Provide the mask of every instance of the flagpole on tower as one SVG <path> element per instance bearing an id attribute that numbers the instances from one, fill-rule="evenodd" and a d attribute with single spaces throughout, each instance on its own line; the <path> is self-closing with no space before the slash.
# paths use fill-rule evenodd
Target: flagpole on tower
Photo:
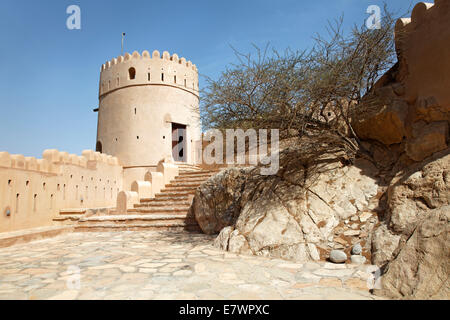
<path id="1" fill-rule="evenodd" d="M 121 50 L 121 54 L 123 57 L 124 43 L 124 38 L 125 34 L 123 31 L 122 36 L 122 43 Z"/>

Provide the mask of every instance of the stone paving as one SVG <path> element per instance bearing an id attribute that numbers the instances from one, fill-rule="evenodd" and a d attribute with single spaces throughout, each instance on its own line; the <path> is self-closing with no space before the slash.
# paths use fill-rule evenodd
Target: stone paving
<path id="1" fill-rule="evenodd" d="M 370 294 L 367 279 L 372 279 L 373 266 L 339 265 L 324 262 L 299 264 L 277 259 L 231 254 L 212 247 L 213 238 L 205 235 L 180 232 L 129 232 L 73 233 L 62 235 L 52 238 L 0 249 L 0 299 L 381 299 Z"/>

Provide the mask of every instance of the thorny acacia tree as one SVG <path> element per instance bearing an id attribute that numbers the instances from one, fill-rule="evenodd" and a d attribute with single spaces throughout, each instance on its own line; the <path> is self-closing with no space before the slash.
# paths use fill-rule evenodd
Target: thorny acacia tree
<path id="1" fill-rule="evenodd" d="M 369 30 L 365 27 L 354 26 L 349 34 L 345 34 L 343 27 L 343 16 L 327 26 L 328 37 L 324 38 L 319 35 L 315 37 L 315 46 L 309 51 L 297 51 L 287 50 L 282 53 L 268 47 L 262 50 L 256 47 L 256 56 L 235 52 L 239 62 L 226 69 L 217 80 L 207 78 L 207 86 L 202 95 L 201 114 L 205 128 L 280 129 L 280 138 L 293 137 L 310 137 L 315 144 L 323 143 L 333 149 L 337 148 L 345 152 L 350 161 L 358 151 L 366 153 L 351 125 L 349 109 L 358 107 L 363 96 L 372 89 L 375 83 L 396 61 L 393 37 L 394 17 L 385 7 L 380 29 Z"/>

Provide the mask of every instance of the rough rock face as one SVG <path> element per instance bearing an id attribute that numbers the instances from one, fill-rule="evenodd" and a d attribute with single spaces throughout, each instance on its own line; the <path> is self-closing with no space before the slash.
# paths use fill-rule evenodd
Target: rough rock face
<path id="1" fill-rule="evenodd" d="M 450 269 L 450 242 L 448 236 L 450 229 L 450 206 L 444 206 L 440 208 L 432 210 L 421 218 L 411 236 L 399 249 L 396 258 L 387 266 L 387 270 L 382 278 L 383 292 L 385 294 L 397 298 L 434 299 L 450 299 L 450 283 L 449 279 Z"/>
<path id="2" fill-rule="evenodd" d="M 203 231 L 208 234 L 213 234 L 218 232 L 227 226 L 234 224 L 240 212 L 240 200 L 243 191 L 242 188 L 249 173 L 249 169 L 237 169 L 233 168 L 229 170 L 221 172 L 210 179 L 202 185 L 194 198 L 193 207 L 196 219 Z"/>
<path id="3" fill-rule="evenodd" d="M 360 106 L 353 111 L 352 124 L 356 132 L 360 138 L 364 139 L 377 141 L 390 148 L 390 152 L 400 153 L 403 152 L 413 161 L 421 161 L 437 152 L 444 150 L 448 147 L 449 132 L 450 106 L 444 107 L 443 106 L 429 105 L 424 101 L 411 104 L 406 101 L 404 96 L 397 95 L 394 88 L 400 83 L 383 83 L 382 81 L 377 85 L 381 86 L 368 95 Z M 401 148 L 396 147 L 395 144 L 401 144 Z M 359 108 L 363 108 L 365 112 L 360 112 Z"/>
<path id="4" fill-rule="evenodd" d="M 398 233 L 407 234 L 411 234 L 419 217 L 425 214 L 430 210 L 450 204 L 450 157 L 449 150 L 437 154 L 432 158 L 422 163 L 414 165 L 405 172 L 401 172 L 392 180 L 391 185 L 388 190 L 388 198 L 390 222 L 389 225 L 391 229 Z"/>
<path id="5" fill-rule="evenodd" d="M 435 154 L 425 161 L 413 165 L 398 173 L 392 181 L 388 189 L 388 209 L 380 227 L 375 230 L 372 241 L 372 259 L 374 263 L 386 269 L 387 273 L 383 275 L 384 293 L 396 297 L 415 298 L 419 299 L 430 298 L 448 298 L 449 282 L 448 283 L 450 244 L 447 239 L 449 228 L 448 220 L 450 212 L 450 148 Z"/>
<path id="6" fill-rule="evenodd" d="M 375 89 L 365 96 L 362 103 L 352 111 L 352 123 L 357 134 L 369 144 L 368 150 L 372 150 L 374 158 L 387 173 L 383 183 L 388 186 L 385 211 L 380 225 L 372 235 L 372 261 L 388 271 L 383 277 L 387 292 L 395 297 L 418 298 L 429 298 L 440 297 L 448 299 L 448 260 L 449 244 L 447 240 L 450 197 L 450 151 L 449 146 L 450 92 L 447 87 L 450 82 L 450 60 L 446 58 L 450 50 L 450 1 L 435 1 L 435 4 L 418 3 L 412 12 L 411 19 L 399 19 L 395 27 L 395 40 L 398 63 L 376 83 Z"/>
<path id="7" fill-rule="evenodd" d="M 385 223 L 376 229 L 373 235 L 372 248 L 372 262 L 381 267 L 390 261 L 395 258 L 394 252 L 398 247 L 400 240 L 401 236 L 393 233 L 389 230 Z"/>
<path id="8" fill-rule="evenodd" d="M 401 240 L 410 237 L 416 226 L 418 221 L 428 214 L 431 210 L 450 205 L 450 149 L 447 149 L 420 163 L 415 164 L 408 168 L 399 172 L 391 182 L 387 192 L 388 196 L 388 208 L 381 226 L 374 232 L 372 244 L 372 252 L 373 262 L 378 265 L 382 266 L 394 258 L 396 251 Z"/>
<path id="9" fill-rule="evenodd" d="M 319 175 L 306 182 L 306 188 L 299 184 L 304 178 L 304 171 L 299 169 L 294 172 L 285 172 L 275 176 L 261 176 L 255 173 L 256 168 L 248 168 L 244 169 L 230 168 L 213 177 L 198 189 L 193 202 L 194 215 L 204 233 L 213 234 L 221 231 L 215 243 L 218 247 L 237 253 L 249 253 L 284 258 L 298 261 L 319 260 L 321 252 L 330 251 L 337 244 L 340 250 L 342 245 L 335 242 L 335 228 L 344 225 L 344 221 L 353 216 L 355 221 L 362 211 L 374 209 L 376 202 L 370 202 L 377 194 L 378 187 L 375 179 L 369 177 L 377 172 L 376 168 L 367 161 L 360 160 L 353 166 L 346 167 L 338 162 L 332 163 Z M 363 231 L 359 230 L 349 230 L 350 245 L 358 240 Z M 374 226 L 373 218 L 370 222 Z"/>
<path id="10" fill-rule="evenodd" d="M 447 148 L 448 132 L 448 121 L 440 121 L 427 124 L 423 121 L 419 121 L 412 125 L 412 135 L 406 143 L 405 150 L 407 155 L 414 161 L 422 161 L 428 156 Z"/>
<path id="11" fill-rule="evenodd" d="M 383 87 L 375 91 L 367 104 L 366 110 L 353 118 L 352 124 L 360 139 L 369 139 L 376 140 L 386 145 L 390 145 L 402 142 L 407 133 L 405 125 L 405 121 L 408 114 L 408 105 L 405 101 L 398 99 L 391 86 Z"/>

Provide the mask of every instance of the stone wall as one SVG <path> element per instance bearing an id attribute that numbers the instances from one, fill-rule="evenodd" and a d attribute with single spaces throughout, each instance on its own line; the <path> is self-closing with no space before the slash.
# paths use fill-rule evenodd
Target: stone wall
<path id="1" fill-rule="evenodd" d="M 355 108 L 352 118 L 352 124 L 359 137 L 365 140 L 375 140 L 390 148 L 388 152 L 402 154 L 406 160 L 419 162 L 437 152 L 444 150 L 448 147 L 450 112 L 450 58 L 450 1 L 442 0 L 431 3 L 418 3 L 413 9 L 411 18 L 402 18 L 397 21 L 395 29 L 395 40 L 398 59 L 398 63 L 385 75 L 377 83 L 373 91 L 365 97 L 363 103 Z M 380 161 L 386 160 L 385 155 L 379 155 Z"/>
<path id="2" fill-rule="evenodd" d="M 421 102 L 432 97 L 437 105 L 450 107 L 450 78 L 448 75 L 450 71 L 450 61 L 448 58 L 450 55 L 450 1 L 446 0 L 436 0 L 434 4 L 423 2 L 418 3 L 414 8 L 410 18 L 398 19 L 395 29 L 395 38 L 397 51 L 402 70 L 401 80 L 405 85 L 405 99 L 410 103 Z"/>
<path id="3" fill-rule="evenodd" d="M 123 169 L 117 158 L 89 150 L 84 150 L 81 157 L 56 150 L 46 150 L 43 154 L 43 159 L 38 159 L 21 155 L 11 155 L 6 152 L 0 152 L 0 232 L 6 232 L 53 225 L 52 219 L 58 215 L 61 209 L 67 209 L 109 207 L 115 207 L 118 192 L 123 189 Z"/>

